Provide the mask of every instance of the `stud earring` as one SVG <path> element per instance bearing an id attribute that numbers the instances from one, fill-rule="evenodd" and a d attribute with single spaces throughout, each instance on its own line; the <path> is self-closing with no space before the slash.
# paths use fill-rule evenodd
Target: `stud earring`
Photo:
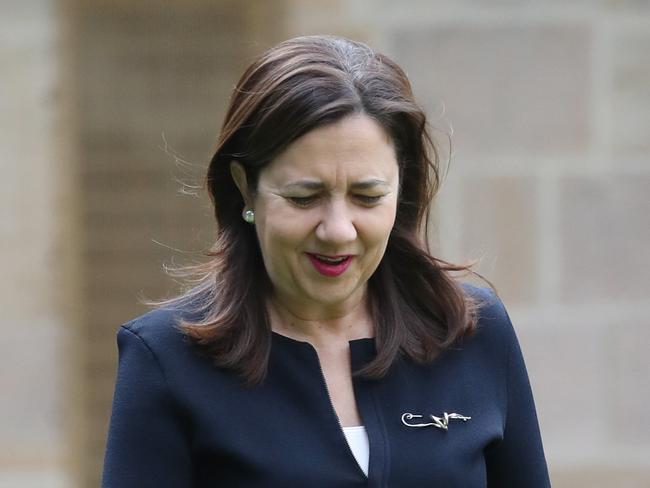
<path id="1" fill-rule="evenodd" d="M 255 220 L 254 211 L 251 209 L 246 209 L 242 212 L 242 216 L 245 221 L 250 224 L 253 224 Z"/>

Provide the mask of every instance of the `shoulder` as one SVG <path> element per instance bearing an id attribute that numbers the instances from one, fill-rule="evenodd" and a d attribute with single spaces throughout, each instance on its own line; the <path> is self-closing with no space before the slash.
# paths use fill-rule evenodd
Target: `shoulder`
<path id="1" fill-rule="evenodd" d="M 477 320 L 476 331 L 470 341 L 477 342 L 494 351 L 494 352 L 508 350 L 513 342 L 516 342 L 516 334 L 508 313 L 504 304 L 494 290 L 486 287 L 480 287 L 472 284 L 462 283 L 462 288 L 475 304 Z"/>
<path id="2" fill-rule="evenodd" d="M 144 314 L 134 318 L 128 321 L 121 326 L 118 332 L 118 341 L 123 340 L 137 340 L 142 343 L 155 355 L 169 351 L 182 349 L 187 347 L 184 334 L 180 328 L 180 321 L 184 318 L 188 318 L 188 313 L 179 308 L 156 308 Z"/>
<path id="3" fill-rule="evenodd" d="M 183 307 L 174 308 L 156 308 L 123 324 L 117 333 L 117 341 L 120 364 L 124 364 L 126 369 L 132 370 L 133 366 L 153 368 L 159 371 L 165 379 L 166 383 L 174 390 L 187 382 L 189 377 L 200 376 L 213 369 L 211 361 L 200 353 L 186 335 L 181 328 L 181 320 L 185 319 L 190 321 L 197 320 L 196 314 Z"/>

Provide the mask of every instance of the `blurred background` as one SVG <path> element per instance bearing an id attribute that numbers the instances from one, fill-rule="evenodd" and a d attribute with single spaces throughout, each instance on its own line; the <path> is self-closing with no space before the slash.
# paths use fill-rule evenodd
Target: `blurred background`
<path id="1" fill-rule="evenodd" d="M 164 274 L 162 265 L 195 262 L 212 242 L 215 228 L 202 180 L 232 87 L 253 57 L 281 40 L 301 34 L 330 33 L 362 40 L 393 57 L 407 72 L 439 138 L 444 159 L 452 155 L 449 172 L 435 207 L 432 238 L 440 258 L 459 261 L 481 257 L 480 270 L 497 285 L 514 321 L 528 365 L 554 487 L 650 487 L 649 354 L 650 318 L 650 2 L 644 0 L 500 1 L 458 0 L 302 0 L 251 1 L 1 0 L 0 7 L 0 235 L 5 273 L 1 282 L 0 403 L 0 487 L 98 487 L 118 356 L 114 334 L 121 323 L 146 311 L 139 298 L 160 298 L 178 290 L 178 284 Z"/>

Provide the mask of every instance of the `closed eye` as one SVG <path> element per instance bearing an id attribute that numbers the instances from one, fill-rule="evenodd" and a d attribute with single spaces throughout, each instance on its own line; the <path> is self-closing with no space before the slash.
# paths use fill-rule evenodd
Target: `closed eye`
<path id="1" fill-rule="evenodd" d="M 360 195 L 356 195 L 357 198 L 361 201 L 366 204 L 370 204 L 377 203 L 382 196 L 376 196 Z"/>
<path id="2" fill-rule="evenodd" d="M 317 195 L 311 195 L 313 196 L 301 197 L 288 197 L 289 200 L 295 204 L 302 207 L 305 207 L 312 203 L 317 199 Z"/>

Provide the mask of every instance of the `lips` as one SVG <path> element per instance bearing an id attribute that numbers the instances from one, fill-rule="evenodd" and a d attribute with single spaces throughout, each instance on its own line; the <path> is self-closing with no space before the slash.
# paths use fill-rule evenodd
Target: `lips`
<path id="1" fill-rule="evenodd" d="M 336 255 L 334 256 L 310 253 L 306 253 L 315 269 L 322 275 L 332 277 L 341 275 L 349 266 L 354 256 L 348 255 Z"/>
<path id="2" fill-rule="evenodd" d="M 347 255 L 329 256 L 327 255 L 317 254 L 311 254 L 318 259 L 327 263 L 334 264 L 335 264 L 339 263 L 350 256 Z"/>

